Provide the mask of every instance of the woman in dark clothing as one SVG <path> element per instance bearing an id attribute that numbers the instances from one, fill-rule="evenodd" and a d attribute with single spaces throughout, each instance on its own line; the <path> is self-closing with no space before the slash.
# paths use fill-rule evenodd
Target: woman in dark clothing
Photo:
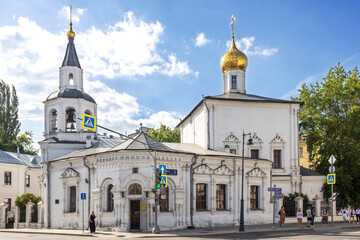
<path id="1" fill-rule="evenodd" d="M 95 233 L 95 221 L 96 217 L 94 213 L 94 211 L 91 212 L 93 213 L 89 216 L 90 228 L 91 233 Z"/>

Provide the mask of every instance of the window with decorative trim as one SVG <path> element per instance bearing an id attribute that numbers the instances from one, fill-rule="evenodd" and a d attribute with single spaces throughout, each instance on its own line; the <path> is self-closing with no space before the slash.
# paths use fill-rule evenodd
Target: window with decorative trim
<path id="1" fill-rule="evenodd" d="M 250 208 L 251 210 L 255 210 L 259 209 L 260 204 L 259 203 L 259 186 L 253 185 L 251 185 L 250 190 Z"/>
<path id="2" fill-rule="evenodd" d="M 8 171 L 5 171 L 4 174 L 4 184 L 7 185 L 11 185 L 12 179 L 12 172 Z"/>
<path id="3" fill-rule="evenodd" d="M 69 189 L 69 212 L 76 212 L 76 186 L 71 186 Z"/>
<path id="4" fill-rule="evenodd" d="M 273 150 L 273 156 L 274 162 L 273 160 L 275 170 L 276 168 L 278 169 L 282 168 L 282 161 L 281 156 L 282 158 L 281 154 L 282 156 L 282 150 L 277 149 Z"/>
<path id="5" fill-rule="evenodd" d="M 222 184 L 217 184 L 216 187 L 216 210 L 226 210 L 226 185 Z"/>
<path id="6" fill-rule="evenodd" d="M 207 188 L 206 184 L 196 184 L 196 210 L 207 210 Z"/>
<path id="7" fill-rule="evenodd" d="M 254 159 L 259 159 L 259 149 L 251 149 L 251 158 Z"/>

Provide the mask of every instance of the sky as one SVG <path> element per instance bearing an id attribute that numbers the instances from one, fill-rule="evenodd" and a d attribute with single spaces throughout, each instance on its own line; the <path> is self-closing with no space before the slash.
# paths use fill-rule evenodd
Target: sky
<path id="1" fill-rule="evenodd" d="M 19 116 L 21 123 L 21 133 L 32 131 L 36 142 L 44 139 L 43 102 L 52 92 L 59 90 L 59 68 L 63 60 L 68 40 L 66 36 L 69 26 L 69 6 L 72 5 L 73 12 L 72 16 L 76 50 L 84 73 L 84 89 L 98 104 L 98 123 L 122 133 L 133 133 L 142 122 L 144 126 L 157 128 L 163 123 L 173 128 L 192 110 L 203 96 L 223 94 L 222 73 L 219 65 L 221 57 L 229 50 L 231 35 L 230 23 L 232 14 L 236 17 L 235 36 L 237 47 L 247 55 L 246 88 L 247 93 L 276 98 L 287 99 L 297 95 L 297 91 L 303 83 L 311 84 L 322 80 L 331 67 L 341 63 L 348 71 L 360 64 L 360 23 L 360 1 L 249 1 L 209 1 L 193 0 L 185 1 L 145 0 L 119 1 L 115 0 L 93 1 L 2 0 L 0 6 L 0 79 L 15 86 L 20 101 Z"/>

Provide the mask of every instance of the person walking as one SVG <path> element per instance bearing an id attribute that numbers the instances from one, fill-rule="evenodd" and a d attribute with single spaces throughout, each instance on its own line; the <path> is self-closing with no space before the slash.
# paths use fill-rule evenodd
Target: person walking
<path id="1" fill-rule="evenodd" d="M 314 227 L 315 213 L 315 207 L 312 207 L 311 210 L 311 224 L 310 222 L 311 227 Z"/>
<path id="2" fill-rule="evenodd" d="M 359 207 L 357 208 L 356 209 L 356 222 L 359 223 L 360 219 L 360 211 Z"/>
<path id="3" fill-rule="evenodd" d="M 350 217 L 353 224 L 355 223 L 355 219 L 356 213 L 354 208 L 351 209 L 351 215 L 350 213 L 351 217 Z"/>
<path id="4" fill-rule="evenodd" d="M 343 207 L 342 214 L 342 215 L 344 222 L 347 222 L 347 218 L 348 212 L 346 206 L 344 209 Z"/>
<path id="5" fill-rule="evenodd" d="M 322 226 L 325 227 L 326 227 L 326 226 L 328 222 L 328 212 L 326 208 L 325 207 L 322 213 Z"/>
<path id="6" fill-rule="evenodd" d="M 279 212 L 280 212 L 280 218 L 279 222 L 278 222 L 280 226 L 284 226 L 285 220 L 285 216 L 286 216 L 284 208 L 284 206 L 282 206 Z"/>
<path id="7" fill-rule="evenodd" d="M 307 218 L 307 222 L 306 227 L 310 227 L 311 217 L 311 210 L 309 205 L 308 208 L 306 212 Z"/>
<path id="8" fill-rule="evenodd" d="M 91 215 L 89 217 L 90 227 L 90 231 L 91 233 L 95 233 L 95 221 L 96 217 L 94 213 L 94 211 L 92 211 Z"/>
<path id="9" fill-rule="evenodd" d="M 303 213 L 301 208 L 299 208 L 297 214 L 298 228 L 298 229 L 302 229 L 303 227 L 302 228 L 302 223 Z"/>

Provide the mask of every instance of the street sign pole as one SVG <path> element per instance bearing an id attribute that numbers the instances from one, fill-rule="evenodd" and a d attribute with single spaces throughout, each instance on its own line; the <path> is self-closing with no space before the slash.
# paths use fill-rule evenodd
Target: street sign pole
<path id="1" fill-rule="evenodd" d="M 84 199 L 82 199 L 82 231 L 84 234 Z"/>
<path id="2" fill-rule="evenodd" d="M 331 226 L 333 226 L 333 220 L 334 210 L 333 203 L 334 199 L 333 192 L 333 185 L 335 184 L 331 184 L 331 196 L 330 200 L 331 204 Z M 335 164 L 336 159 L 332 154 L 330 158 L 329 157 L 329 162 L 331 165 L 330 170 L 330 174 L 333 173 L 335 173 L 335 169 L 333 167 L 334 162 Z"/>
<path id="3" fill-rule="evenodd" d="M 272 229 L 275 230 L 275 215 L 276 207 L 275 192 L 273 195 L 273 222 Z M 276 188 L 276 185 L 274 185 L 274 188 Z"/>

